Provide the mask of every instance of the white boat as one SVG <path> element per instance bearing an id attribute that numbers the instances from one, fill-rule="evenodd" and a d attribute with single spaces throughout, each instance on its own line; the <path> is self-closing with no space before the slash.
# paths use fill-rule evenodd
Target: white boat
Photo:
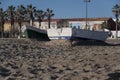
<path id="1" fill-rule="evenodd" d="M 28 26 L 24 25 L 24 27 L 23 25 L 21 29 L 22 31 L 24 36 L 27 38 L 41 39 L 45 40 L 43 39 L 49 39 L 47 34 L 47 30 L 37 28 L 32 26 Z"/>
<path id="2" fill-rule="evenodd" d="M 75 39 L 83 39 L 92 40 L 105 41 L 108 37 L 108 33 L 110 32 L 100 31 L 96 31 L 88 30 L 73 28 L 60 28 L 54 29 L 56 28 L 52 29 L 48 29 L 47 31 L 49 39 L 68 39 L 66 40 Z"/>

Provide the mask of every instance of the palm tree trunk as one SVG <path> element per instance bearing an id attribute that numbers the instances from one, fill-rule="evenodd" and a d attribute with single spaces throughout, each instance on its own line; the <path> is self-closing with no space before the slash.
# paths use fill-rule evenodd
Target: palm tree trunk
<path id="1" fill-rule="evenodd" d="M 48 17 L 48 28 L 50 28 L 50 17 Z"/>
<path id="2" fill-rule="evenodd" d="M 39 29 L 41 26 L 41 21 L 39 21 Z"/>
<path id="3" fill-rule="evenodd" d="M 13 25 L 11 25 L 10 37 L 12 38 L 13 36 Z"/>
<path id="4" fill-rule="evenodd" d="M 1 35 L 0 36 L 2 39 L 2 22 L 0 25 L 0 29 Z"/>
<path id="5" fill-rule="evenodd" d="M 12 16 L 11 19 L 11 28 L 10 33 L 10 37 L 14 37 L 14 20 Z"/>
<path id="6" fill-rule="evenodd" d="M 20 27 L 19 30 L 19 38 L 21 38 L 22 34 L 22 33 L 21 29 L 22 25 L 21 21 L 18 23 Z"/>
<path id="7" fill-rule="evenodd" d="M 12 20 L 11 23 L 9 35 L 10 39 L 12 36 L 12 28 L 13 30 L 12 25 Z"/>
<path id="8" fill-rule="evenodd" d="M 20 30 L 19 35 L 21 39 L 22 33 L 21 28 L 22 26 L 20 21 L 19 26 L 20 24 L 20 28 L 19 32 Z"/>
<path id="9" fill-rule="evenodd" d="M 2 39 L 4 36 L 3 37 L 4 31 L 4 25 L 2 23 L 1 31 L 1 35 Z"/>
<path id="10" fill-rule="evenodd" d="M 41 25 L 42 20 L 39 20 L 39 27 L 40 29 Z"/>

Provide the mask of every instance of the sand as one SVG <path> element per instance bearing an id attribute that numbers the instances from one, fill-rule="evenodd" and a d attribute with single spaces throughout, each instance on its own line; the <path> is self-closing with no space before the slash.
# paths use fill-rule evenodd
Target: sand
<path id="1" fill-rule="evenodd" d="M 72 45 L 67 41 L 60 41 L 56 40 L 52 41 L 40 41 L 25 39 L 0 39 L 0 80 L 120 80 L 120 44 L 119 46 L 120 41 L 118 40 L 107 40 L 106 43 L 101 42 L 85 41 L 78 42 L 78 41 L 73 42 Z"/>

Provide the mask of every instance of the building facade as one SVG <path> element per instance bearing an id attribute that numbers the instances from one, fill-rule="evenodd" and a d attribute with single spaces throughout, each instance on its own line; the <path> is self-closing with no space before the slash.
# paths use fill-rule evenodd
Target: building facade
<path id="1" fill-rule="evenodd" d="M 53 28 L 69 27 L 73 27 L 74 28 L 75 27 L 81 29 L 85 29 L 86 23 L 86 19 L 84 18 L 68 18 L 66 19 L 51 19 L 50 27 Z M 109 27 L 112 29 L 116 28 L 115 27 L 115 22 L 111 19 L 113 18 L 88 18 L 87 25 L 88 23 L 88 29 L 93 30 L 100 30 L 102 28 L 101 25 L 104 21 L 105 22 L 109 23 Z M 41 22 L 41 26 L 39 26 L 39 21 L 35 21 L 37 20 L 33 21 L 33 26 L 39 28 L 44 29 L 48 29 L 48 20 L 44 20 Z M 6 22 L 4 25 L 4 31 L 9 31 L 10 29 L 10 22 Z M 15 29 L 19 29 L 19 26 L 17 22 L 14 23 Z M 29 22 L 27 21 L 25 21 L 21 24 L 24 25 L 29 25 L 30 26 Z"/>
<path id="2" fill-rule="evenodd" d="M 84 18 L 70 18 L 66 19 L 51 19 L 51 26 L 50 24 L 51 28 L 69 27 L 72 27 L 75 28 L 73 27 L 81 29 L 85 29 L 86 25 L 86 19 Z M 106 22 L 110 25 L 107 27 L 113 28 L 113 26 L 114 28 L 113 23 L 116 23 L 111 19 L 113 18 L 88 18 L 88 22 L 87 20 L 88 24 L 87 22 L 88 28 L 88 29 L 93 30 L 101 30 L 102 28 L 101 24 L 104 22 Z M 40 28 L 46 29 L 48 29 L 48 21 L 47 20 L 43 20 L 43 22 L 42 22 L 40 27 L 38 26 L 37 21 L 35 25 Z"/>

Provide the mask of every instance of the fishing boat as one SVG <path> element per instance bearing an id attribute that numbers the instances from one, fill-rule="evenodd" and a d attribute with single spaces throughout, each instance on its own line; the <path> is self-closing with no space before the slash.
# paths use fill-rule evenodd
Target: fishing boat
<path id="1" fill-rule="evenodd" d="M 31 26 L 24 25 L 24 27 L 23 25 L 21 29 L 23 33 L 23 34 L 26 38 L 39 39 L 43 39 L 41 40 L 48 39 L 49 39 L 47 34 L 47 30 L 43 29 L 41 29 Z"/>
<path id="2" fill-rule="evenodd" d="M 49 39 L 52 39 L 50 40 L 55 39 L 64 39 L 68 40 L 75 39 L 79 39 L 90 40 L 105 41 L 107 39 L 109 32 L 101 31 L 97 31 L 87 30 L 75 28 L 71 28 L 70 27 L 66 28 L 58 28 L 54 29 L 56 28 L 52 29 L 48 29 L 47 31 Z"/>

